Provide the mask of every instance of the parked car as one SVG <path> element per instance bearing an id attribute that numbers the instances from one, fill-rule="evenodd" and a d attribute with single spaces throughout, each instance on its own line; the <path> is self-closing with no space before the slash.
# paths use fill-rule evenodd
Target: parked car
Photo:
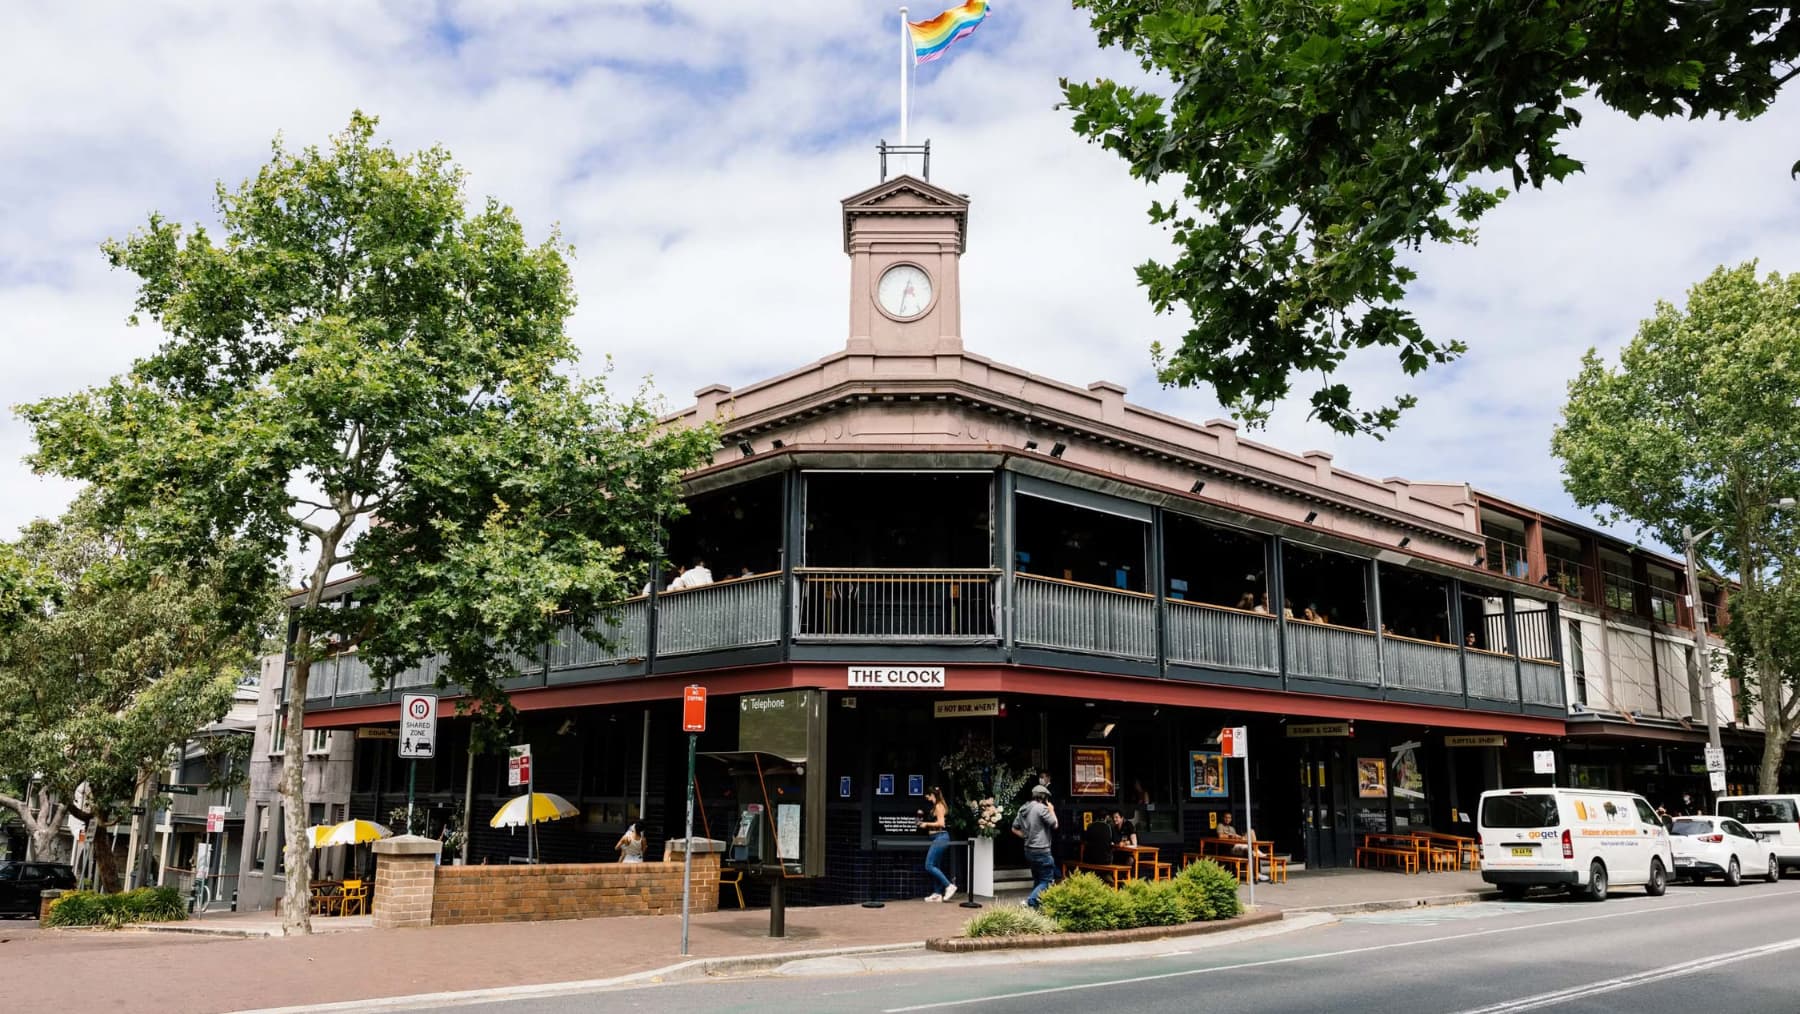
<path id="1" fill-rule="evenodd" d="M 1758 832 L 1773 849 L 1783 870 L 1800 868 L 1800 794 L 1727 796 L 1718 800 L 1715 811 L 1718 816 L 1734 819 L 1752 831 Z"/>
<path id="2" fill-rule="evenodd" d="M 1780 865 L 1772 844 L 1737 820 L 1725 817 L 1700 815 L 1676 817 L 1673 822 L 1671 844 L 1673 849 L 1676 874 L 1698 882 L 1709 876 L 1718 876 L 1731 886 L 1737 886 L 1746 871 L 1761 875 L 1772 883 L 1779 879 Z"/>
<path id="3" fill-rule="evenodd" d="M 0 918 L 21 915 L 35 917 L 39 910 L 41 891 L 48 889 L 74 889 L 77 880 L 69 864 L 46 862 L 7 861 L 0 863 Z"/>
<path id="4" fill-rule="evenodd" d="M 1604 900 L 1613 885 L 1643 885 L 1650 896 L 1662 896 L 1674 865 L 1668 832 L 1646 800 L 1631 793 L 1562 788 L 1496 789 L 1482 793 L 1477 828 L 1483 880 L 1498 886 L 1507 897 L 1520 897 L 1533 885 L 1557 885 L 1595 901 Z"/>

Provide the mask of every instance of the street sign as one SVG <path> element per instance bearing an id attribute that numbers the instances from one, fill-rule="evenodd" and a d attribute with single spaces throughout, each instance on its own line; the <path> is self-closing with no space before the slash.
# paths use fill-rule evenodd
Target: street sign
<path id="1" fill-rule="evenodd" d="M 411 693 L 403 696 L 402 705 L 398 756 L 402 759 L 433 759 L 436 736 L 438 698 L 434 695 Z"/>
<path id="2" fill-rule="evenodd" d="M 1556 770 L 1555 753 L 1550 750 L 1539 750 L 1533 752 L 1534 774 L 1555 774 Z"/>
<path id="3" fill-rule="evenodd" d="M 197 794 L 199 787 L 195 785 L 161 785 L 161 792 L 174 795 L 187 795 L 191 796 Z"/>
<path id="4" fill-rule="evenodd" d="M 224 832 L 225 824 L 228 808 L 222 805 L 208 806 L 206 826 L 206 832 L 210 834 Z"/>
<path id="5" fill-rule="evenodd" d="M 529 784 L 531 780 L 531 746 L 527 744 L 508 747 L 508 783 L 511 788 Z"/>
<path id="6" fill-rule="evenodd" d="M 704 686 L 690 685 L 684 689 L 683 708 L 683 723 L 685 732 L 694 733 L 703 733 L 706 729 L 706 708 L 707 692 Z"/>
<path id="7" fill-rule="evenodd" d="M 1709 775 L 1711 791 L 1722 792 L 1726 790 L 1726 777 L 1724 771 L 1713 771 Z"/>
<path id="8" fill-rule="evenodd" d="M 1230 758 L 1248 758 L 1248 744 L 1247 727 L 1226 727 L 1221 730 L 1220 739 L 1220 751 L 1223 756 Z"/>
<path id="9" fill-rule="evenodd" d="M 1723 748 L 1709 745 L 1704 747 L 1705 763 L 1706 770 L 1710 773 L 1723 773 L 1725 769 L 1725 760 Z"/>

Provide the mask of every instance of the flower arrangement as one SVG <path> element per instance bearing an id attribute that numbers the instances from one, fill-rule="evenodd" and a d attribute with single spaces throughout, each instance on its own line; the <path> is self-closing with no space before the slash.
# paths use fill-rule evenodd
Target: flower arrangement
<path id="1" fill-rule="evenodd" d="M 1018 809 L 1018 799 L 1029 777 L 1029 772 L 1014 773 L 1006 764 L 996 764 L 992 770 L 992 795 L 976 800 L 966 801 L 974 817 L 974 832 L 978 837 L 995 838 L 1007 829 Z"/>
<path id="2" fill-rule="evenodd" d="M 1017 811 L 1022 793 L 1031 775 L 1029 771 L 1014 772 L 1010 766 L 998 760 L 990 743 L 969 736 L 957 751 L 941 759 L 939 763 L 945 774 L 945 788 L 948 795 L 964 801 L 964 808 L 951 808 L 952 821 L 962 831 L 983 838 L 996 838 L 1007 830 Z"/>

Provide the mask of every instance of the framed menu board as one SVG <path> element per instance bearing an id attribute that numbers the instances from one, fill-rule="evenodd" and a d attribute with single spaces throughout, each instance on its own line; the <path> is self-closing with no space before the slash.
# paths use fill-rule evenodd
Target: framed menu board
<path id="1" fill-rule="evenodd" d="M 1071 765 L 1072 769 L 1071 794 L 1077 797 L 1113 797 L 1118 795 L 1114 772 L 1114 749 L 1110 747 L 1071 746 Z"/>

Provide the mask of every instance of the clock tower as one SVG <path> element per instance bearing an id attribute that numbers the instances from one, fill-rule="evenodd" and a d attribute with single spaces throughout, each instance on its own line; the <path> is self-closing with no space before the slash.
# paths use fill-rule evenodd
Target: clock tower
<path id="1" fill-rule="evenodd" d="M 925 356 L 961 353 L 959 260 L 966 241 L 968 199 L 910 175 L 902 175 L 843 200 L 844 247 L 851 261 L 850 327 L 847 351 L 854 354 Z"/>

